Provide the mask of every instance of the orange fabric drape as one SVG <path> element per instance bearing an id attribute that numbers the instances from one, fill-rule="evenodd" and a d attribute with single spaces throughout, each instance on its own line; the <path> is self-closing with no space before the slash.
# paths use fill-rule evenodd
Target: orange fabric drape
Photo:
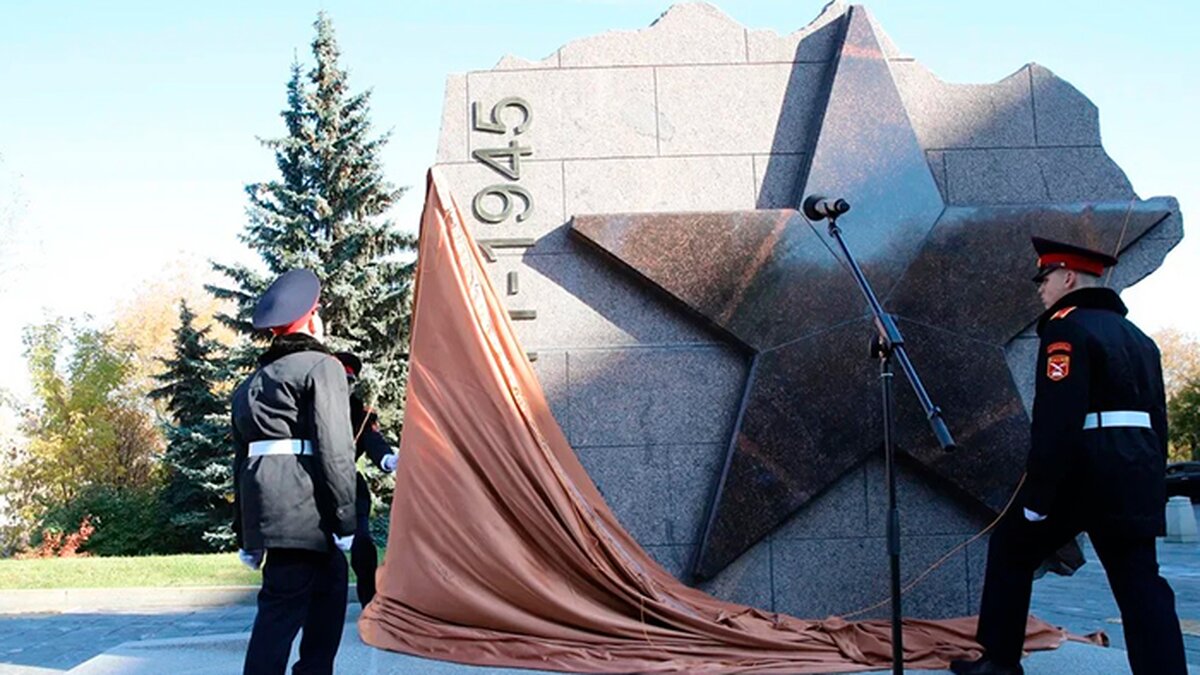
<path id="1" fill-rule="evenodd" d="M 889 621 L 803 620 L 724 602 L 682 584 L 656 563 L 617 522 L 578 460 L 554 418 L 504 308 L 484 271 L 484 262 L 436 167 L 430 171 L 420 235 L 406 413 L 386 555 L 378 574 L 378 594 L 358 620 L 362 640 L 376 647 L 458 662 L 581 672 L 849 672 L 884 667 L 891 662 Z M 944 668 L 950 660 L 976 651 L 973 617 L 943 621 L 905 620 L 905 660 L 913 668 Z M 1031 618 L 1027 642 L 1029 649 L 1055 648 L 1067 637 L 1061 630 Z"/>

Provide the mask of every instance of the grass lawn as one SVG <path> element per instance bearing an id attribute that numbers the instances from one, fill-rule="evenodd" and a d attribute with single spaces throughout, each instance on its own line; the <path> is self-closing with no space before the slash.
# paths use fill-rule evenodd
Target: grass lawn
<path id="1" fill-rule="evenodd" d="M 239 562 L 235 553 L 161 556 L 57 558 L 20 560 L 0 559 L 0 590 L 19 589 L 144 587 L 205 586 L 258 586 L 261 582 L 261 572 L 251 572 Z M 350 581 L 355 581 L 351 570 Z"/>

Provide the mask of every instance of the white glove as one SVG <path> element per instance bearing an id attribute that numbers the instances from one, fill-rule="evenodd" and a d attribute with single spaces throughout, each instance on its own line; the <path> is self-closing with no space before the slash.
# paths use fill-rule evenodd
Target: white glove
<path id="1" fill-rule="evenodd" d="M 243 549 L 239 549 L 238 554 L 239 560 L 251 570 L 256 572 L 261 566 L 263 561 L 264 553 L 262 549 L 248 551 Z"/>
<path id="2" fill-rule="evenodd" d="M 343 537 L 335 534 L 333 536 L 334 543 L 337 548 L 343 552 L 347 552 L 351 549 L 355 534 L 347 535 Z"/>
<path id="3" fill-rule="evenodd" d="M 385 472 L 391 473 L 394 472 L 398 462 L 398 455 L 395 453 L 390 453 L 382 458 L 380 462 L 380 468 Z"/>
<path id="4" fill-rule="evenodd" d="M 1031 522 L 1039 522 L 1045 520 L 1047 516 L 1045 515 L 1039 514 L 1027 508 L 1024 508 L 1024 515 L 1027 520 Z"/>

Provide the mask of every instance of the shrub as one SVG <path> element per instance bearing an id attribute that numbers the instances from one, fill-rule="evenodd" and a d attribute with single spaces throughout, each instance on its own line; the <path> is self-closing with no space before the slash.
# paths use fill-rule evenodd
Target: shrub
<path id="1" fill-rule="evenodd" d="M 83 489 L 77 498 L 68 503 L 50 509 L 43 518 L 39 529 L 43 534 L 40 541 L 34 540 L 34 549 L 42 546 L 47 539 L 46 533 L 71 531 L 86 518 L 94 530 L 78 547 L 81 551 L 100 556 L 130 556 L 166 553 L 176 551 L 178 546 L 166 515 L 158 507 L 159 503 L 157 491 L 152 488 L 118 488 L 93 486 Z"/>
<path id="2" fill-rule="evenodd" d="M 59 530 L 42 530 L 41 541 L 36 547 L 18 554 L 16 558 L 50 558 L 59 557 L 64 558 L 83 557 L 89 554 L 80 550 L 94 532 L 95 528 L 91 523 L 91 516 L 84 516 L 76 531 L 69 533 Z"/>

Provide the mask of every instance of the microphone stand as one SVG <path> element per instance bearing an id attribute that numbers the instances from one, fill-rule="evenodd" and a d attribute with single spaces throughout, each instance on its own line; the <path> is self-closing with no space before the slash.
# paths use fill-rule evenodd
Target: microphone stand
<path id="1" fill-rule="evenodd" d="M 811 220 L 829 219 L 828 232 L 837 242 L 861 291 L 871 308 L 877 333 L 872 339 L 870 357 L 879 360 L 881 390 L 883 406 L 883 431 L 885 462 L 888 486 L 887 546 L 890 564 L 893 656 L 893 675 L 902 675 L 904 671 L 902 626 L 900 570 L 900 555 L 901 547 L 899 517 L 896 495 L 896 467 L 894 441 L 894 409 L 892 360 L 897 361 L 916 394 L 940 447 L 946 451 L 954 450 L 956 445 L 942 417 L 941 411 L 930 399 L 904 347 L 904 339 L 892 316 L 885 312 L 870 284 L 844 241 L 837 219 L 839 215 L 849 209 L 849 205 L 839 199 L 840 207 L 828 210 L 809 208 L 809 204 L 820 204 L 823 199 L 809 196 L 803 213 Z"/>

